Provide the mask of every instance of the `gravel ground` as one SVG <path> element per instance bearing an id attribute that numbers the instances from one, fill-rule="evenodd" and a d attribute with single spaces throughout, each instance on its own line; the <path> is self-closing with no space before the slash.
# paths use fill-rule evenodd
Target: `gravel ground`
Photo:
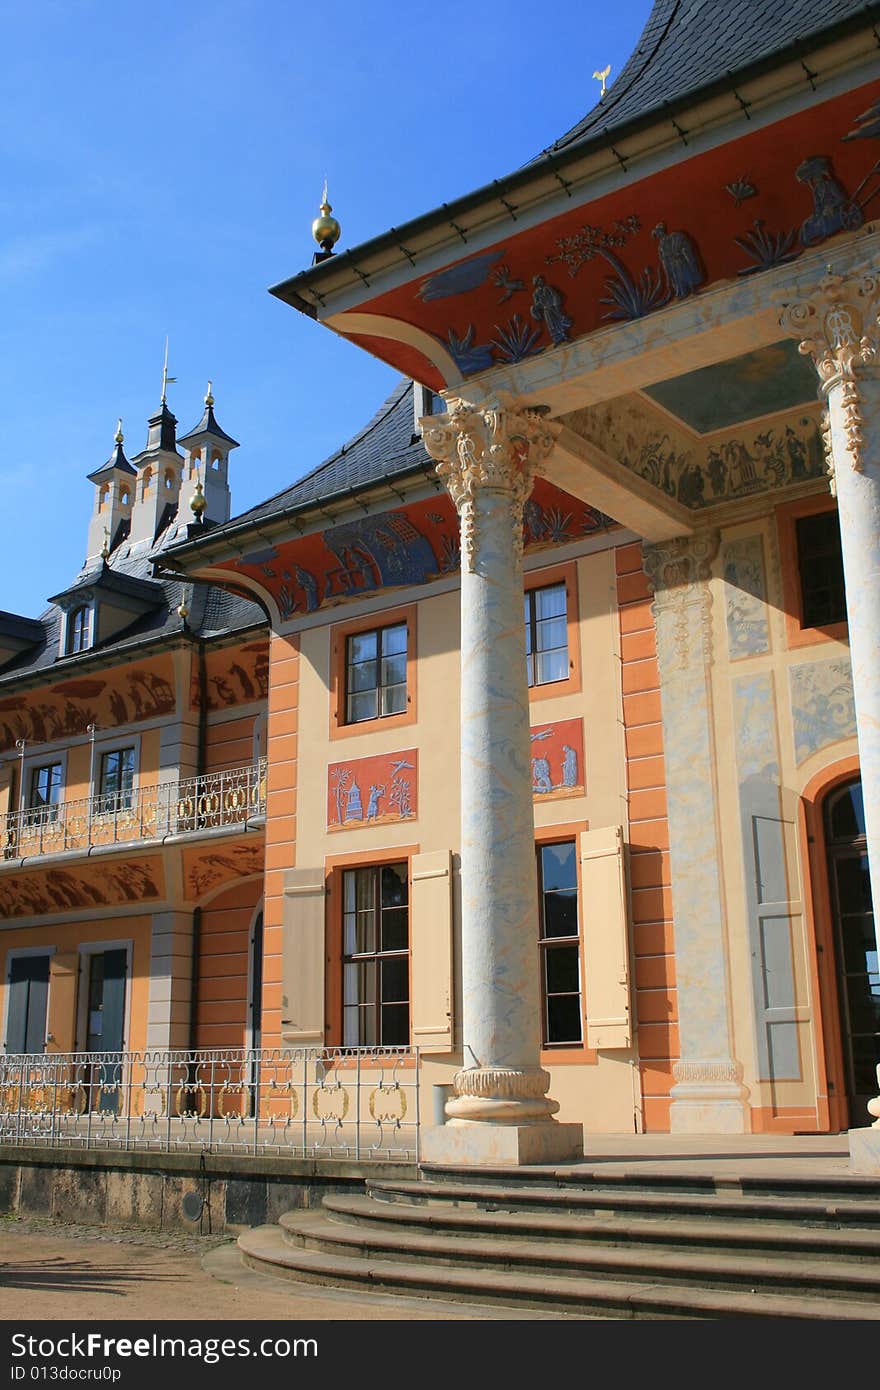
<path id="1" fill-rule="evenodd" d="M 0 1218 L 0 1321 L 185 1320 L 432 1320 L 544 1319 L 539 1315 L 473 1305 L 372 1293 L 339 1292 L 264 1276 L 241 1265 L 231 1238 L 118 1227 L 100 1227 L 13 1216 Z"/>

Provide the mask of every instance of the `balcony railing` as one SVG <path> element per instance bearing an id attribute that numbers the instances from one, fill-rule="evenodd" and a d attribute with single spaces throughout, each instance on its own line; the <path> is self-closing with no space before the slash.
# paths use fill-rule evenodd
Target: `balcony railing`
<path id="1" fill-rule="evenodd" d="M 232 1152 L 311 1158 L 325 1157 L 417 1161 L 419 1124 L 419 1070 L 417 1049 L 377 1047 L 360 1049 L 242 1049 L 46 1054 L 8 1054 L 0 1057 L 0 1144 L 127 1150 Z"/>
<path id="2" fill-rule="evenodd" d="M 232 827 L 265 813 L 267 764 L 264 758 L 255 764 L 177 781 L 142 787 L 9 813 L 3 819 L 3 855 L 11 859 L 159 839 L 172 835 Z"/>

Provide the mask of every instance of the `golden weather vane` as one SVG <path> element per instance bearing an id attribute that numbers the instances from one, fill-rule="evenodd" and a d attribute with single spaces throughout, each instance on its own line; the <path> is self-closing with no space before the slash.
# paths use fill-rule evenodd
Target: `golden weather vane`
<path id="1" fill-rule="evenodd" d="M 600 100 L 606 94 L 606 80 L 610 73 L 612 65 L 608 64 L 604 69 L 594 71 L 593 77 L 601 82 Z"/>

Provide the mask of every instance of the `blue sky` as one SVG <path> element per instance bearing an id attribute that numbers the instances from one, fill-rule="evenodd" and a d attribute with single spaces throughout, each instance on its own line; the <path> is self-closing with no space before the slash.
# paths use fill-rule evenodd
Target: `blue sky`
<path id="1" fill-rule="evenodd" d="M 0 495 L 5 515 L 0 552 L 0 609 L 36 616 L 82 565 L 93 489 L 84 477 L 110 455 L 117 416 L 122 415 L 128 455 L 144 448 L 147 416 L 158 406 L 165 334 L 170 337 L 170 403 L 183 433 L 199 419 L 207 378 L 213 378 L 218 420 L 242 445 L 230 461 L 234 511 L 239 512 L 293 482 L 360 428 L 399 379 L 391 370 L 271 297 L 266 289 L 311 263 L 310 230 L 326 172 L 343 250 L 517 167 L 577 121 L 598 99 L 594 70 L 612 64 L 611 82 L 639 37 L 651 0 L 575 4 L 550 12 L 532 0 L 353 3 L 302 4 L 300 0 L 151 0 L 0 0 L 4 118 L 0 130 L 0 358 L 5 386 L 0 439 Z"/>

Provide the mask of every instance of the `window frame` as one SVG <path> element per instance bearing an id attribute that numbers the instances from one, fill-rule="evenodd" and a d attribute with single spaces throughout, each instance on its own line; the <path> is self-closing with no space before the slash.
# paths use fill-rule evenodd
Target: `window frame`
<path id="1" fill-rule="evenodd" d="M 86 603 L 78 605 L 70 610 L 67 616 L 65 640 L 65 655 L 77 655 L 90 650 L 93 644 L 94 605 Z M 86 616 L 83 624 L 84 632 L 77 633 L 77 620 L 82 615 Z"/>
<path id="2" fill-rule="evenodd" d="M 828 492 L 799 499 L 776 507 L 777 530 L 779 539 L 786 635 L 786 645 L 790 649 L 827 641 L 846 642 L 848 637 L 848 621 L 841 621 L 823 626 L 809 627 L 803 623 L 803 595 L 801 582 L 797 538 L 797 522 L 802 519 L 838 510 L 836 501 Z"/>
<path id="3" fill-rule="evenodd" d="M 330 629 L 330 708 L 329 733 L 331 740 L 396 729 L 415 723 L 417 719 L 417 609 L 415 604 L 397 608 L 375 611 L 356 619 L 332 625 Z M 350 723 L 346 721 L 347 705 L 347 665 L 348 639 L 366 632 L 378 631 L 405 624 L 407 633 L 405 709 L 398 713 L 379 715 Z"/>
<path id="4" fill-rule="evenodd" d="M 524 575 L 523 591 L 525 596 L 536 590 L 548 588 L 564 582 L 566 593 L 566 622 L 568 657 L 568 676 L 555 681 L 528 686 L 529 701 L 548 699 L 581 692 L 581 664 L 580 657 L 577 561 L 567 563 L 531 570 Z"/>
<path id="5" fill-rule="evenodd" d="M 583 951 L 581 923 L 580 877 L 577 836 L 553 836 L 535 842 L 538 899 L 538 944 L 539 948 L 542 1031 L 542 1051 L 554 1053 L 560 1049 L 583 1050 L 586 1031 Z M 545 898 L 552 889 L 543 889 L 544 877 L 543 860 L 545 851 L 561 845 L 570 846 L 573 857 L 575 870 L 575 901 L 577 921 L 577 934 L 565 936 L 547 936 L 545 923 Z M 549 1038 L 549 1002 L 552 997 L 561 997 L 561 992 L 550 994 L 547 965 L 549 953 L 555 949 L 570 949 L 575 946 L 578 964 L 578 987 L 576 992 L 581 1039 L 564 1039 L 553 1043 Z"/>
<path id="6" fill-rule="evenodd" d="M 347 1048 L 366 1049 L 377 1047 L 410 1047 L 412 1019 L 411 961 L 411 873 L 407 859 L 394 859 L 378 864 L 353 865 L 341 870 L 340 881 L 342 925 L 341 979 L 342 999 L 342 1045 Z M 374 916 L 374 946 L 371 951 L 345 951 L 346 918 L 349 914 L 346 905 L 347 880 L 355 875 L 355 918 L 358 912 L 358 879 L 365 875 L 371 876 L 370 891 L 372 902 L 369 910 Z M 402 868 L 406 891 L 406 948 L 382 949 L 382 916 L 385 911 L 400 911 L 400 907 L 387 907 L 382 901 L 382 877 L 384 870 Z M 374 984 L 371 999 L 365 1000 L 359 993 L 355 1004 L 346 1001 L 345 988 L 346 967 L 372 963 L 374 967 Z M 406 960 L 406 999 L 383 1001 L 382 968 L 384 961 Z M 390 1043 L 382 1038 L 383 1009 L 387 1006 L 406 1006 L 406 1041 Z M 377 1039 L 373 1042 L 360 1041 L 360 1025 L 367 1010 L 372 1008 Z M 357 1009 L 358 1041 L 349 1041 L 346 1035 L 346 1015 L 349 1008 Z"/>
<path id="7" fill-rule="evenodd" d="M 569 1043 L 547 1044 L 544 1040 L 546 1034 L 542 950 L 542 906 L 539 900 L 535 936 L 536 948 L 536 967 L 539 972 L 539 987 L 541 998 L 541 1064 L 547 1067 L 573 1065 L 598 1066 L 598 1052 L 587 1044 L 586 975 L 586 961 L 583 913 L 584 908 L 580 852 L 580 835 L 590 827 L 588 821 L 583 820 L 535 827 L 535 853 L 536 887 L 540 891 L 540 880 L 538 876 L 538 855 L 544 846 L 572 841 L 575 849 L 577 880 L 579 968 L 582 1040 L 580 1044 Z"/>
<path id="8" fill-rule="evenodd" d="M 132 810 L 138 790 L 139 754 L 139 744 L 136 739 L 131 742 L 107 744 L 103 746 L 95 746 L 95 783 L 92 788 L 92 797 L 98 800 L 106 799 L 108 804 L 96 813 L 100 816 L 108 816 Z M 116 791 L 104 791 L 105 769 L 105 760 L 115 754 L 130 752 L 132 756 L 131 782 L 130 786 Z M 110 798 L 117 798 L 114 803 L 110 804 Z"/>
<path id="9" fill-rule="evenodd" d="M 58 820 L 59 808 L 63 800 L 65 768 L 65 758 L 57 757 L 48 762 L 37 758 L 26 767 L 26 772 L 28 789 L 25 809 L 31 824 L 45 824 Z M 35 780 L 41 772 L 50 771 L 58 769 L 57 785 L 59 794 L 56 798 L 38 803 L 34 800 L 35 792 Z M 50 784 L 50 794 L 52 789 Z"/>

